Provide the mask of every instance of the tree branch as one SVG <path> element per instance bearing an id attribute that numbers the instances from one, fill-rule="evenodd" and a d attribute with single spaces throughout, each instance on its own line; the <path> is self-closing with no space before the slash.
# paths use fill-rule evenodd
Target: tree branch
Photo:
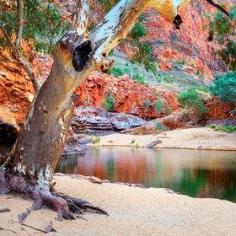
<path id="1" fill-rule="evenodd" d="M 41 86 L 39 82 L 37 80 L 33 70 L 32 71 L 32 67 L 27 59 L 22 55 L 21 50 L 21 45 L 22 37 L 24 22 L 23 20 L 24 2 L 23 0 L 17 0 L 18 18 L 18 29 L 15 44 L 13 44 L 10 37 L 4 27 L 5 26 L 0 25 L 0 27 L 2 30 L 4 35 L 13 51 L 13 53 L 18 62 L 21 64 L 24 70 L 27 74 L 29 76 L 30 80 L 33 84 L 35 91 L 37 91 L 39 90 Z"/>
<path id="2" fill-rule="evenodd" d="M 228 11 L 227 11 L 222 7 L 218 4 L 211 0 L 206 0 L 207 2 L 222 12 L 227 16 L 229 17 L 230 16 Z"/>
<path id="3" fill-rule="evenodd" d="M 22 0 L 17 0 L 18 17 L 18 30 L 16 38 L 16 43 L 15 43 L 17 51 L 19 48 L 20 50 L 22 37 L 24 22 L 23 16 L 24 14 L 24 1 Z"/>

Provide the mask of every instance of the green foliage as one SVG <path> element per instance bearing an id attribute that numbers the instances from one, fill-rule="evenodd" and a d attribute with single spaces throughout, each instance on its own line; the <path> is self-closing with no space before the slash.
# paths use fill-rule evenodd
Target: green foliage
<path id="1" fill-rule="evenodd" d="M 221 50 L 219 50 L 219 54 L 221 57 L 229 67 L 232 70 L 236 70 L 236 52 L 235 31 L 236 10 L 236 5 L 233 5 L 230 10 L 230 15 L 229 17 L 225 16 L 222 12 L 218 11 L 213 17 L 213 19 L 210 19 L 210 31 L 215 32 L 216 40 L 223 46 Z"/>
<path id="2" fill-rule="evenodd" d="M 146 34 L 146 30 L 144 26 L 144 25 L 140 22 L 144 20 L 144 16 L 140 16 L 138 22 L 136 22 L 132 30 L 131 31 L 131 36 L 134 40 L 133 42 L 137 48 L 137 52 L 133 60 L 134 64 L 135 63 L 143 64 L 146 70 L 149 71 L 150 71 L 155 74 L 157 70 L 156 67 L 155 59 L 152 54 L 152 49 L 150 45 L 146 42 L 141 41 L 141 38 L 145 36 Z"/>
<path id="3" fill-rule="evenodd" d="M 147 71 L 151 71 L 152 73 L 156 74 L 157 70 L 156 67 L 156 63 L 153 61 L 155 60 L 152 54 L 152 50 L 151 46 L 147 43 L 145 42 L 141 42 L 135 39 L 136 45 L 138 48 L 138 50 L 133 61 L 134 62 L 138 62 L 139 64 L 143 64 L 145 68 Z"/>
<path id="4" fill-rule="evenodd" d="M 142 23 L 138 22 L 136 22 L 132 30 L 131 29 L 131 34 L 134 39 L 137 39 L 142 37 L 146 35 L 146 31 L 145 28 Z"/>
<path id="5" fill-rule="evenodd" d="M 154 108 L 156 112 L 164 112 L 166 108 L 165 103 L 164 102 L 160 100 L 156 100 L 154 103 Z"/>
<path id="6" fill-rule="evenodd" d="M 182 92 L 178 95 L 178 100 L 180 103 L 182 107 L 191 109 L 195 112 L 200 113 L 204 113 L 207 111 L 205 106 L 202 100 L 201 99 L 199 92 L 195 91 L 197 90 L 193 88 L 190 88 Z"/>
<path id="7" fill-rule="evenodd" d="M 38 51 L 42 51 L 51 52 L 54 46 L 57 41 L 64 33 L 68 28 L 68 23 L 62 20 L 60 11 L 49 1 L 43 0 L 26 0 L 24 7 L 24 17 L 23 38 L 33 40 L 35 46 Z M 17 7 L 15 4 L 12 11 L 4 10 L 2 6 L 0 7 L 3 12 L 0 16 L 0 22 L 4 27 L 7 32 L 10 36 L 16 33 L 18 28 L 18 24 L 17 19 L 18 18 L 17 11 Z"/>
<path id="8" fill-rule="evenodd" d="M 225 132 L 230 133 L 236 132 L 236 126 L 224 125 L 223 126 L 217 125 L 210 125 L 209 127 L 217 131 L 221 131 Z"/>
<path id="9" fill-rule="evenodd" d="M 116 66 L 114 66 L 110 68 L 108 72 L 110 74 L 116 77 L 121 76 L 125 74 L 128 74 L 128 70 L 129 69 Z"/>
<path id="10" fill-rule="evenodd" d="M 222 75 L 216 76 L 215 80 L 214 80 L 212 85 L 209 88 L 213 95 L 217 96 L 222 100 L 226 102 L 232 103 L 236 103 L 236 71 L 232 72 L 229 72 Z"/>
<path id="11" fill-rule="evenodd" d="M 149 109 L 151 105 L 151 101 L 149 99 L 145 99 L 147 100 L 144 100 L 143 105 L 146 109 Z"/>
<path id="12" fill-rule="evenodd" d="M 168 115 L 172 113 L 173 111 L 174 110 L 170 107 L 167 107 L 166 110 L 166 114 Z"/>
<path id="13" fill-rule="evenodd" d="M 115 99 L 113 94 L 110 94 L 106 96 L 103 104 L 104 108 L 108 111 L 114 111 L 115 105 Z"/>
<path id="14" fill-rule="evenodd" d="M 157 122 L 155 126 L 156 130 L 159 131 L 166 131 L 169 129 L 167 127 L 159 122 Z"/>
<path id="15" fill-rule="evenodd" d="M 146 84 L 144 76 L 139 74 L 136 74 L 132 77 L 137 83 L 145 85 Z"/>

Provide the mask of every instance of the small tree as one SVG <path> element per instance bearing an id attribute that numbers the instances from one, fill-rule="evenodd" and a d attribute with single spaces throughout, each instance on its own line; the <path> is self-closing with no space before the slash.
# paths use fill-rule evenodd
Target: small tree
<path id="1" fill-rule="evenodd" d="M 223 101 L 235 104 L 236 106 L 236 71 L 232 72 L 229 72 L 222 75 L 218 75 L 213 82 L 213 84 L 209 87 L 212 94 L 218 97 Z"/>

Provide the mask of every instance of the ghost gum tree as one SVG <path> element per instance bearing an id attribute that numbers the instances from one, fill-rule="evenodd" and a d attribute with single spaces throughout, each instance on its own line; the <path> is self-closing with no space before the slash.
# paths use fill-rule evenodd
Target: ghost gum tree
<path id="1" fill-rule="evenodd" d="M 89 75 L 91 71 L 98 70 L 105 71 L 111 63 L 107 59 L 108 53 L 122 41 L 127 35 L 141 13 L 148 7 L 153 7 L 178 27 L 181 22 L 181 18 L 178 14 L 178 7 L 189 3 L 190 0 L 177 1 L 167 0 L 120 0 L 107 14 L 92 32 L 88 33 L 89 7 L 87 0 L 82 0 L 77 3 L 77 11 L 75 19 L 70 29 L 57 43 L 54 50 L 54 63 L 52 67 L 50 75 L 39 91 L 34 100 L 31 108 L 24 123 L 24 125 L 10 156 L 2 167 L 0 173 L 0 192 L 3 194 L 13 191 L 28 194 L 33 200 L 33 205 L 32 209 L 39 209 L 44 204 L 57 211 L 61 218 L 70 219 L 74 219 L 76 214 L 80 214 L 86 211 L 93 211 L 103 214 L 107 214 L 106 211 L 92 205 L 86 201 L 60 194 L 54 191 L 52 181 L 53 173 L 64 147 L 67 132 L 69 127 L 73 112 L 73 92 L 85 79 Z"/>

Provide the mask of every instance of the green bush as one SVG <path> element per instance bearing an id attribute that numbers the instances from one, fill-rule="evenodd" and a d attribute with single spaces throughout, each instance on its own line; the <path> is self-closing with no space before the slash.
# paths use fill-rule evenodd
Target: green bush
<path id="1" fill-rule="evenodd" d="M 132 77 L 137 83 L 145 85 L 146 84 L 144 76 L 139 74 L 136 74 Z"/>
<path id="2" fill-rule="evenodd" d="M 164 102 L 159 100 L 160 101 L 156 100 L 154 103 L 154 108 L 156 112 L 164 112 L 166 108 L 166 107 Z"/>
<path id="3" fill-rule="evenodd" d="M 236 103 L 236 71 L 232 72 L 229 72 L 222 75 L 216 76 L 215 80 L 214 80 L 212 85 L 209 88 L 213 95 L 217 96 L 223 101 L 231 103 Z"/>
<path id="4" fill-rule="evenodd" d="M 224 125 L 223 126 L 217 125 L 210 125 L 209 127 L 217 131 L 221 131 L 229 133 L 236 132 L 236 126 Z"/>
<path id="5" fill-rule="evenodd" d="M 190 88 L 182 92 L 178 95 L 178 100 L 180 103 L 182 107 L 191 109 L 195 112 L 200 113 L 205 113 L 207 110 L 202 100 L 201 99 L 200 95 L 194 88 Z"/>
<path id="6" fill-rule="evenodd" d="M 114 66 L 110 68 L 108 72 L 110 74 L 116 77 L 121 76 L 125 74 L 128 74 L 128 70 L 129 69 L 116 66 Z"/>
<path id="7" fill-rule="evenodd" d="M 114 95 L 110 94 L 106 96 L 103 104 L 104 108 L 108 111 L 114 111 L 115 105 L 115 100 Z"/>
<path id="8" fill-rule="evenodd" d="M 151 101 L 149 99 L 145 99 L 147 100 L 144 100 L 143 105 L 146 109 L 149 109 L 151 105 Z"/>
<path id="9" fill-rule="evenodd" d="M 151 46 L 147 43 L 146 42 L 142 42 L 135 40 L 136 44 L 136 45 L 138 48 L 138 50 L 136 54 L 134 60 L 133 58 L 133 62 L 138 62 L 139 64 L 143 64 L 145 68 L 147 71 L 151 71 L 152 73 L 156 74 L 157 70 L 156 66 L 155 59 L 152 54 L 152 50 Z"/>
<path id="10" fill-rule="evenodd" d="M 236 9 L 236 5 L 234 3 L 231 8 L 229 12 L 230 13 L 229 17 L 225 16 L 222 12 L 218 11 L 214 16 L 210 15 L 210 31 L 214 33 L 216 40 L 220 43 L 221 47 L 221 48 L 218 53 L 228 66 L 231 70 L 236 70 L 236 52 L 235 31 Z"/>
<path id="11" fill-rule="evenodd" d="M 157 131 L 166 131 L 169 129 L 167 127 L 159 122 L 157 122 L 155 127 Z"/>
<path id="12" fill-rule="evenodd" d="M 140 38 L 146 35 L 146 31 L 145 28 L 142 23 L 138 22 L 136 22 L 132 30 L 131 29 L 131 34 L 134 39 Z"/>

